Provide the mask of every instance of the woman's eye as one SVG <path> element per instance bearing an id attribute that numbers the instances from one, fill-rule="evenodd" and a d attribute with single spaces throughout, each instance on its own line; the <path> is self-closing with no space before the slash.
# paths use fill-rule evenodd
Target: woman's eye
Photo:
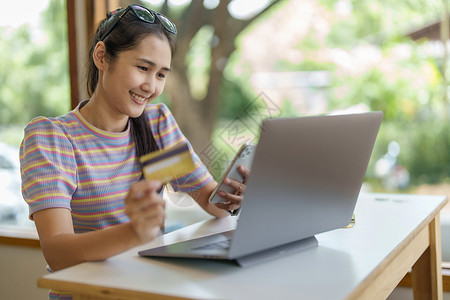
<path id="1" fill-rule="evenodd" d="M 148 71 L 148 68 L 144 66 L 139 66 L 137 67 L 143 71 Z"/>
<path id="2" fill-rule="evenodd" d="M 163 79 L 164 78 L 166 77 L 165 74 L 160 73 L 159 72 L 157 76 Z"/>

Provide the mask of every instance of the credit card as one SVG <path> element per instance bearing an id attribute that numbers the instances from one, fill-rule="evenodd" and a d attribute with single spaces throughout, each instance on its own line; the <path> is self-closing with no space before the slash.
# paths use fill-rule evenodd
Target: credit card
<path id="1" fill-rule="evenodd" d="M 166 183 L 172 180 L 183 176 L 195 170 L 195 166 L 193 161 L 187 144 L 182 144 L 171 148 L 155 151 L 143 156 L 139 159 L 143 167 L 143 174 L 147 180 L 157 180 L 163 183 Z"/>

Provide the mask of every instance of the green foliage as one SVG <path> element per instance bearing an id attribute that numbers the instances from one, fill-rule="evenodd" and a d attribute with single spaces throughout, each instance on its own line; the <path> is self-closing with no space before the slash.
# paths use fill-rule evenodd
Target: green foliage
<path id="1" fill-rule="evenodd" d="M 367 0 L 318 0 L 324 7 L 333 12 L 337 11 L 339 6 L 344 6 L 352 11 L 350 15 L 338 15 L 334 22 L 326 43 L 330 47 L 337 47 L 349 49 L 359 42 L 363 39 L 373 42 L 382 43 L 389 37 L 402 35 L 414 28 L 418 28 L 441 16 L 442 6 L 442 1 L 438 0 L 408 0 L 404 1 L 390 0 L 381 0 L 377 1 Z"/>
<path id="2" fill-rule="evenodd" d="M 227 119 L 240 118 L 244 117 L 250 113 L 254 110 L 256 106 L 253 100 L 256 97 L 249 96 L 238 82 L 232 81 L 228 79 L 224 78 L 221 88 L 221 96 L 219 104 L 218 115 L 219 118 Z"/>
<path id="3" fill-rule="evenodd" d="M 441 5 L 440 1 L 424 1 L 420 0 L 398 1 L 384 0 L 375 2 L 363 0 L 361 1 L 352 1 L 352 14 L 347 18 L 341 19 L 332 25 L 332 29 L 327 38 L 327 46 L 352 50 L 355 46 L 370 42 L 378 46 L 383 59 L 379 64 L 374 65 L 361 74 L 334 73 L 334 81 L 331 90 L 330 110 L 347 107 L 361 103 L 365 104 L 372 110 L 380 110 L 384 112 L 383 124 L 380 130 L 368 172 L 369 176 L 374 176 L 373 167 L 375 161 L 386 153 L 387 145 L 392 141 L 397 141 L 402 149 L 396 162 L 409 170 L 412 184 L 435 183 L 445 180 L 450 176 L 450 136 L 447 116 L 443 116 L 442 89 L 442 79 L 439 69 L 439 60 L 429 54 L 424 46 L 407 40 L 402 34 L 421 24 L 427 23 L 431 16 L 440 16 Z M 335 1 L 320 0 L 329 10 L 333 10 Z M 408 23 L 410 27 L 404 28 Z M 401 52 L 407 54 L 397 55 Z"/>
<path id="4" fill-rule="evenodd" d="M 209 81 L 209 74 L 211 62 L 211 40 L 213 39 L 214 31 L 213 26 L 205 25 L 197 32 L 190 45 L 190 49 L 186 55 L 185 59 L 190 89 L 194 99 L 199 100 L 203 99 L 207 92 Z"/>
<path id="5" fill-rule="evenodd" d="M 426 121 L 419 121 L 415 123 L 406 124 L 406 128 L 410 134 L 410 139 L 404 142 L 405 153 L 404 158 L 404 164 L 407 165 L 413 177 L 414 183 L 436 183 L 446 178 L 450 177 L 450 154 L 448 150 L 450 145 L 450 133 L 448 124 L 434 120 L 428 120 Z"/>
<path id="6" fill-rule="evenodd" d="M 61 115 L 69 109 L 70 103 L 70 93 L 68 67 L 67 24 L 65 9 L 65 0 L 51 0 L 48 7 L 42 15 L 42 27 L 45 34 L 36 36 L 36 31 L 26 24 L 15 30 L 10 28 L 0 28 L 0 126 L 27 123 L 32 118 L 39 115 L 52 116 Z"/>
<path id="7" fill-rule="evenodd" d="M 292 64 L 292 63 L 285 60 L 277 60 L 276 65 L 275 63 L 274 69 L 277 71 L 284 71 L 282 72 L 291 71 L 333 71 L 337 68 L 334 64 L 327 62 L 322 62 L 314 60 L 305 59 L 303 62 L 297 65 Z"/>
<path id="8" fill-rule="evenodd" d="M 299 49 L 307 49 L 311 51 L 312 50 L 319 50 L 321 47 L 321 45 L 319 41 L 315 38 L 311 32 L 306 36 L 306 37 L 301 40 L 299 47 Z"/>
<path id="9" fill-rule="evenodd" d="M 401 150 L 396 162 L 409 170 L 412 184 L 433 183 L 446 180 L 450 175 L 450 134 L 447 117 L 442 113 L 449 110 L 442 101 L 443 95 L 442 76 L 439 70 L 441 63 L 439 58 L 433 56 L 425 45 L 413 42 L 404 35 L 433 21 L 441 16 L 442 0 L 409 0 L 405 1 L 389 0 L 317 0 L 327 11 L 330 30 L 324 40 L 319 40 L 320 35 L 312 30 L 306 37 L 299 41 L 297 48 L 301 51 L 304 59 L 300 64 L 294 64 L 282 59 L 278 60 L 275 66 L 275 71 L 311 71 L 326 70 L 332 74 L 332 84 L 328 87 L 329 101 L 328 110 L 344 109 L 356 105 L 363 104 L 371 110 L 381 110 L 385 115 L 377 140 L 367 174 L 371 181 L 375 179 L 374 163 L 384 155 L 390 142 L 395 141 L 399 143 Z M 222 117 L 237 116 L 245 105 L 234 99 L 246 99 L 244 95 L 252 95 L 246 88 L 250 85 L 248 79 L 243 79 L 252 73 L 243 71 L 240 76 L 230 76 L 230 72 L 225 73 L 229 81 L 224 84 L 222 93 L 227 96 L 227 102 L 222 102 Z M 374 52 L 366 54 L 368 59 L 378 54 L 379 59 L 360 68 L 354 58 L 356 48 Z M 350 59 L 348 65 L 344 66 L 342 62 L 328 58 L 322 54 L 336 50 L 341 54 L 346 53 Z M 284 99 L 281 110 L 296 115 L 295 109 L 289 99 Z M 341 4 L 347 5 L 347 13 L 338 12 Z M 231 56 L 230 65 L 239 58 Z"/>
<path id="10" fill-rule="evenodd" d="M 279 109 L 280 113 L 277 117 L 289 118 L 290 117 L 297 117 L 301 115 L 298 113 L 298 109 L 294 107 L 291 100 L 284 98 Z"/>
<path id="11" fill-rule="evenodd" d="M 403 59 L 399 59 L 390 65 L 387 73 L 385 66 L 376 65 L 360 76 L 336 76 L 331 94 L 330 109 L 342 108 L 364 102 L 371 110 L 379 110 L 384 112 L 383 125 L 380 130 L 373 156 L 374 160 L 378 159 L 386 152 L 387 146 L 391 141 L 396 141 L 400 144 L 401 150 L 397 163 L 404 166 L 410 173 L 412 184 L 431 183 L 436 183 L 443 180 L 449 176 L 450 157 L 447 153 L 449 144 L 448 139 L 449 135 L 444 133 L 448 130 L 447 121 L 442 114 L 442 94 L 440 90 L 442 82 L 435 59 L 424 54 L 422 46 L 399 39 L 396 43 L 393 39 L 390 43 L 386 43 L 382 49 L 383 54 L 387 61 L 398 45 L 402 45 L 402 49 L 407 50 L 410 55 Z M 369 169 L 369 174 L 373 172 L 373 162 Z"/>

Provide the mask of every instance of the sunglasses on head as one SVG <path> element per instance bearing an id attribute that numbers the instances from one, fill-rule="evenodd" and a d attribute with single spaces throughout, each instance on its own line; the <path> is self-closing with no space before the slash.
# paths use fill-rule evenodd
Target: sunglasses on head
<path id="1" fill-rule="evenodd" d="M 161 13 L 153 11 L 145 7 L 136 4 L 132 4 L 125 9 L 120 9 L 112 12 L 114 20 L 112 22 L 108 27 L 105 32 L 100 39 L 101 42 L 108 36 L 118 23 L 123 16 L 129 11 L 133 11 L 134 13 L 141 21 L 153 24 L 158 19 L 161 24 L 164 28 L 164 29 L 173 34 L 177 34 L 177 29 L 174 23 Z"/>

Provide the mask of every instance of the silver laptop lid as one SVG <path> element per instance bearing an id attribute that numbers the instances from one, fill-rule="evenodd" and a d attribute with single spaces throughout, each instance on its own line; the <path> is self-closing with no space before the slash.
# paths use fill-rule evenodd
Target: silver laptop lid
<path id="1" fill-rule="evenodd" d="M 264 120 L 262 125 L 260 138 L 256 151 L 238 224 L 233 236 L 229 258 L 235 258 L 315 235 L 316 234 L 348 225 L 355 207 L 383 115 L 380 111 L 371 113 L 328 116 L 320 116 Z"/>

